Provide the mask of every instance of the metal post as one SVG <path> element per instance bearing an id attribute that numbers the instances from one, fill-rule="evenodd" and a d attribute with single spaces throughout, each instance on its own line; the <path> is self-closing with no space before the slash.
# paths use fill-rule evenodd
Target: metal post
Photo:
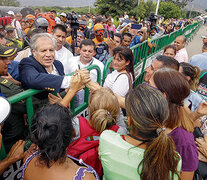
<path id="1" fill-rule="evenodd" d="M 160 0 L 157 0 L 157 5 L 155 15 L 158 15 L 158 12 Z"/>
<path id="2" fill-rule="evenodd" d="M 91 3 L 90 5 L 90 0 L 89 1 L 89 12 L 90 14 L 90 9 Z"/>

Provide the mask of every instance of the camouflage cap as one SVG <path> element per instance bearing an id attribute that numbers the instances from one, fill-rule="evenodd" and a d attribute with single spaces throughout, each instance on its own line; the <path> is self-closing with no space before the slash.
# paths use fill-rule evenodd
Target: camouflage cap
<path id="1" fill-rule="evenodd" d="M 17 51 L 17 48 L 15 47 L 6 47 L 1 45 L 0 48 L 0 57 L 10 57 L 14 55 Z"/>
<path id="2" fill-rule="evenodd" d="M 10 25 L 6 25 L 5 28 L 6 31 L 14 31 L 14 28 L 9 24 Z"/>

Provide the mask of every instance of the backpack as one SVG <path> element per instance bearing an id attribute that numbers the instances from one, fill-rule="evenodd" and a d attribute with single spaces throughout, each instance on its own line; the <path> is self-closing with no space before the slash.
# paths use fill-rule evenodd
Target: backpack
<path id="1" fill-rule="evenodd" d="M 96 132 L 96 130 L 91 127 L 86 119 L 80 116 L 77 118 L 79 119 L 80 137 L 80 138 L 74 141 L 68 146 L 67 150 L 67 154 L 76 158 L 81 159 L 87 164 L 93 167 L 101 178 L 102 175 L 102 167 L 101 162 L 99 159 L 98 151 L 99 143 L 99 137 L 101 133 L 100 132 Z M 107 129 L 109 129 L 114 131 L 117 132 L 120 126 L 114 125 Z"/>

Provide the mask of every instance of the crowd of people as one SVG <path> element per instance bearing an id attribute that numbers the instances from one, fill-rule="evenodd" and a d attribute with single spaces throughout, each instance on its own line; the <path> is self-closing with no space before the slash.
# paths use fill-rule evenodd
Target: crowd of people
<path id="1" fill-rule="evenodd" d="M 132 86 L 135 80 L 133 51 L 129 48 L 147 40 L 149 48 L 156 46 L 152 40 L 171 33 L 194 22 L 194 20 L 174 19 L 165 20 L 157 17 L 156 22 L 129 17 L 126 11 L 119 19 L 118 28 L 113 24 L 114 20 L 111 16 L 78 15 L 74 12 L 67 14 L 62 12 L 58 18 L 55 11 L 43 13 L 37 7 L 35 15 L 29 14 L 23 18 L 21 14 L 10 11 L 6 13 L 11 19 L 11 23 L 0 27 L 0 101 L 0 138 L 9 156 L 0 161 L 0 176 L 13 163 L 20 159 L 25 159 L 21 174 L 21 179 L 29 180 L 38 179 L 78 179 L 132 180 L 136 179 L 149 180 L 160 180 L 171 179 L 192 180 L 199 177 L 207 180 L 207 127 L 206 123 L 207 107 L 207 49 L 207 36 L 202 36 L 203 42 L 202 53 L 195 55 L 190 59 L 185 48 L 187 40 L 184 35 L 178 36 L 173 43 L 165 47 L 162 55 L 157 56 L 149 67 L 145 69 L 144 83 L 134 87 Z M 5 99 L 31 88 L 31 89 L 45 90 L 32 97 L 35 114 L 32 119 L 31 132 L 28 126 L 25 101 L 20 101 L 11 105 Z M 85 92 L 85 86 L 90 90 L 88 110 L 90 114 L 88 118 L 80 116 L 72 118 L 70 110 L 70 102 L 75 98 L 75 106 L 78 107 L 86 101 Z M 94 68 L 89 72 L 86 68 L 94 64 L 99 67 L 101 75 L 101 84 L 97 84 L 98 74 Z M 104 65 L 111 56 L 113 59 L 110 65 L 107 77 L 103 80 Z M 25 144 L 28 139 L 33 143 L 25 152 Z M 73 76 L 66 76 L 72 72 Z"/>

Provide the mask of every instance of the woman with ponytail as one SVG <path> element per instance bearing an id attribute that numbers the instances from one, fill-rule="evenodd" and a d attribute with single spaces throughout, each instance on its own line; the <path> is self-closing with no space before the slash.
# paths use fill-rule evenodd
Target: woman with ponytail
<path id="1" fill-rule="evenodd" d="M 188 97 L 184 99 L 184 104 L 188 106 L 191 111 L 194 111 L 199 107 L 200 103 L 204 102 L 203 98 L 198 94 L 194 91 L 197 91 L 200 75 L 200 68 L 196 66 L 192 66 L 191 64 L 185 62 L 181 62 L 180 64 L 179 71 L 180 72 L 184 75 L 189 83 L 190 87 L 190 93 Z"/>
<path id="2" fill-rule="evenodd" d="M 182 160 L 182 171 L 180 176 L 181 180 L 192 180 L 194 173 L 198 166 L 198 155 L 197 148 L 194 142 L 194 137 L 192 133 L 194 130 L 194 120 L 189 111 L 189 109 L 184 106 L 184 99 L 189 96 L 190 92 L 190 86 L 184 75 L 172 69 L 167 68 L 163 68 L 156 71 L 150 80 L 150 85 L 158 89 L 165 95 L 168 102 L 169 112 L 169 116 L 164 124 L 166 128 L 166 133 L 171 136 L 175 143 L 176 149 L 181 156 Z M 194 114 L 198 111 L 191 113 Z"/>
<path id="3" fill-rule="evenodd" d="M 118 101 L 116 97 L 111 90 L 105 88 L 101 88 L 101 89 L 93 91 L 89 99 L 89 107 L 88 105 L 89 113 L 89 120 L 85 119 L 85 118 L 80 116 L 73 119 L 73 126 L 75 131 L 74 136 L 75 136 L 74 141 L 70 144 L 68 148 L 67 153 L 68 154 L 79 159 L 81 159 L 86 163 L 94 168 L 101 177 L 102 175 L 102 168 L 101 163 L 98 157 L 99 136 L 105 129 L 109 129 L 118 133 L 122 134 L 126 134 L 127 130 L 123 127 L 118 127 L 116 118 L 120 115 L 120 109 Z"/>
<path id="4" fill-rule="evenodd" d="M 138 86 L 127 94 L 125 102 L 127 115 L 130 128 L 130 134 L 122 136 L 110 130 L 105 130 L 100 137 L 99 153 L 104 173 L 103 180 L 133 180 L 137 179 L 146 180 L 158 180 L 179 179 L 179 172 L 181 164 L 180 158 L 175 148 L 173 140 L 165 132 L 164 124 L 169 114 L 167 101 L 163 94 L 157 90 L 144 84 Z"/>

